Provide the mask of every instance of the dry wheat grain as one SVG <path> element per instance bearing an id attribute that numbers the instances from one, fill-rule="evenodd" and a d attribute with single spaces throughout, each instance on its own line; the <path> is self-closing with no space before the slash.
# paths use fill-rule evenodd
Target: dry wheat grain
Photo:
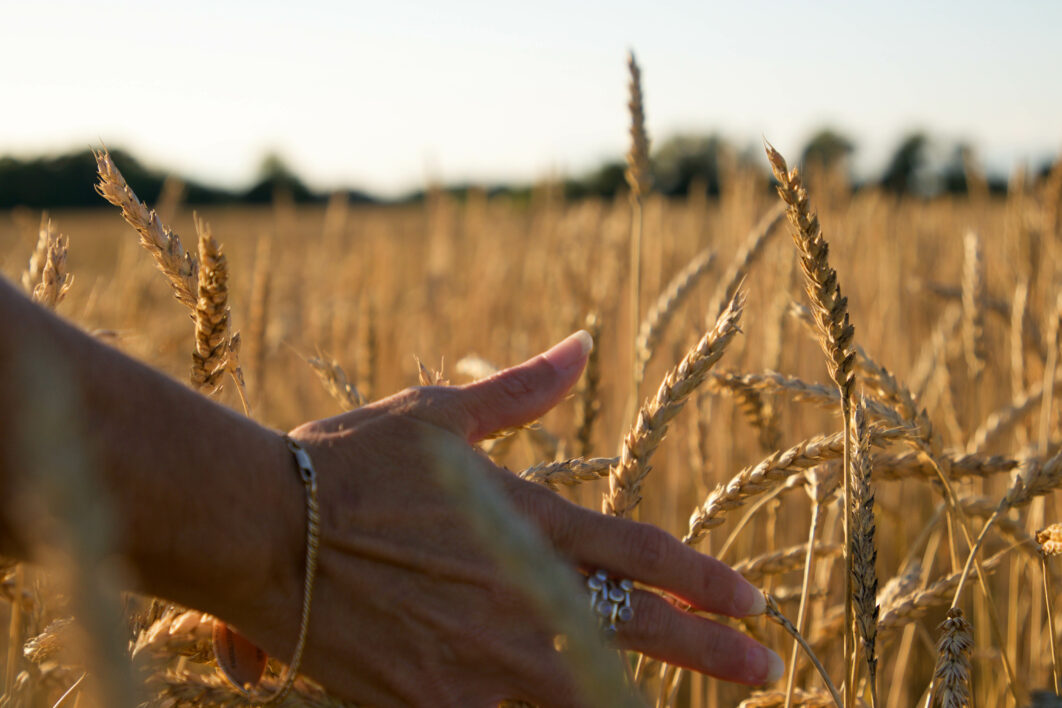
<path id="1" fill-rule="evenodd" d="M 940 627 L 942 635 L 938 644 L 938 658 L 934 674 L 934 680 L 937 685 L 933 704 L 946 708 L 968 708 L 970 701 L 971 664 L 969 655 L 973 647 L 973 642 L 970 625 L 965 619 L 962 610 L 954 607 L 948 611 L 947 618 Z"/>
<path id="2" fill-rule="evenodd" d="M 737 332 L 744 304 L 744 295 L 739 290 L 710 331 L 688 352 L 680 364 L 668 372 L 654 397 L 646 401 L 639 412 L 636 423 L 626 436 L 619 462 L 610 470 L 610 488 L 603 499 L 603 510 L 611 515 L 627 517 L 641 501 L 641 483 L 650 471 L 649 460 L 666 433 L 670 422 L 684 406 L 687 399 L 705 379 L 710 369 L 719 359 Z"/>
<path id="3" fill-rule="evenodd" d="M 150 210 L 138 199 L 117 168 L 106 150 L 94 152 L 97 165 L 99 180 L 96 189 L 107 201 L 121 209 L 123 217 L 140 234 L 140 242 L 153 256 L 160 270 L 168 279 L 177 299 L 193 310 L 196 306 L 198 289 L 198 264 L 194 257 L 186 253 L 178 236 L 163 225 L 154 211 Z"/>

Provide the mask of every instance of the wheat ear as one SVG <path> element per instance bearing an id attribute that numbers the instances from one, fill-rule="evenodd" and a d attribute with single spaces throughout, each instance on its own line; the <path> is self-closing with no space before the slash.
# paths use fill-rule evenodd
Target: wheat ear
<path id="1" fill-rule="evenodd" d="M 1029 389 L 1023 394 L 1013 399 L 1011 403 L 991 413 L 970 438 L 968 452 L 980 452 L 1007 432 L 1023 418 L 1042 405 L 1047 391 L 1056 392 L 1062 392 L 1062 376 L 1056 375 L 1052 386 L 1044 387 L 1042 383 Z"/>
<path id="2" fill-rule="evenodd" d="M 1051 574 L 1047 558 L 1062 554 L 1062 524 L 1057 523 L 1036 532 L 1036 541 L 1040 548 L 1039 552 L 1045 604 L 1047 615 L 1047 620 L 1055 695 L 1062 695 L 1062 674 L 1057 653 L 1053 605 L 1054 595 L 1052 588 Z"/>
<path id="3" fill-rule="evenodd" d="M 803 441 L 784 451 L 776 451 L 757 464 L 746 467 L 725 484 L 718 485 L 691 515 L 687 533 L 683 540 L 688 544 L 696 543 L 709 530 L 724 523 L 724 513 L 743 506 L 750 498 L 764 493 L 782 484 L 791 476 L 803 470 L 843 457 L 845 433 L 839 432 L 829 436 L 815 436 Z M 872 444 L 879 444 L 904 434 L 898 429 L 875 429 L 870 433 Z"/>
<path id="4" fill-rule="evenodd" d="M 963 345 L 968 369 L 974 381 L 979 380 L 985 368 L 986 362 L 984 319 L 986 293 L 983 248 L 980 235 L 970 230 L 964 237 L 964 264 L 962 286 L 963 328 Z"/>
<path id="5" fill-rule="evenodd" d="M 155 693 L 155 698 L 146 705 L 161 708 L 193 708 L 199 706 L 211 706 L 215 708 L 243 708 L 249 705 L 246 699 L 231 686 L 218 674 L 205 674 L 186 671 L 163 671 L 149 676 L 145 685 Z M 279 704 L 283 708 L 354 708 L 352 704 L 330 697 L 320 688 L 301 678 L 294 683 L 289 696 Z M 278 680 L 267 676 L 261 683 L 262 690 L 277 690 Z"/>
<path id="6" fill-rule="evenodd" d="M 557 489 L 559 485 L 574 486 L 586 481 L 594 481 L 608 476 L 609 469 L 620 460 L 616 457 L 609 458 L 575 458 L 557 462 L 536 464 L 521 471 L 519 475 L 522 479 L 544 485 L 552 489 Z"/>
<path id="7" fill-rule="evenodd" d="M 49 244 L 53 238 L 55 231 L 53 223 L 47 212 L 43 212 L 38 232 L 38 239 L 28 262 L 26 270 L 21 274 L 21 283 L 26 293 L 32 295 L 35 288 L 41 281 L 41 276 Z"/>
<path id="8" fill-rule="evenodd" d="M 681 363 L 667 373 L 655 396 L 644 403 L 633 426 L 625 438 L 619 462 L 611 468 L 609 477 L 610 487 L 603 500 L 603 510 L 608 514 L 624 517 L 628 516 L 640 502 L 642 482 L 650 470 L 649 460 L 663 438 L 671 421 L 683 407 L 687 399 L 706 378 L 711 367 L 720 359 L 728 345 L 739 330 L 738 325 L 744 305 L 744 296 L 739 290 L 715 323 L 714 327 L 686 354 Z"/>
<path id="9" fill-rule="evenodd" d="M 879 607 L 877 602 L 878 582 L 876 568 L 877 549 L 875 544 L 874 495 L 870 485 L 872 466 L 870 450 L 870 432 L 866 421 L 865 408 L 860 404 L 854 410 L 852 435 L 856 444 L 851 472 L 853 501 L 852 534 L 852 549 L 853 595 L 856 617 L 856 626 L 861 639 L 871 693 L 871 707 L 878 705 L 876 679 L 877 657 L 875 653 L 875 646 Z"/>
<path id="10" fill-rule="evenodd" d="M 193 256 L 185 252 L 178 236 L 163 225 L 154 211 L 149 209 L 139 200 L 115 165 L 107 150 L 94 152 L 100 181 L 96 187 L 98 193 L 111 204 L 119 207 L 125 220 L 139 233 L 141 243 L 153 256 L 159 269 L 167 277 L 178 300 L 194 311 L 198 297 L 198 264 Z"/>
<path id="11" fill-rule="evenodd" d="M 783 219 L 786 213 L 784 204 L 778 204 L 763 216 L 747 235 L 741 247 L 723 275 L 719 285 L 710 302 L 708 311 L 709 316 L 718 315 L 725 303 L 729 301 L 740 284 L 747 276 L 752 265 L 761 255 Z"/>
<path id="12" fill-rule="evenodd" d="M 639 382 L 644 378 L 645 371 L 654 354 L 668 324 L 687 296 L 703 275 L 708 272 L 714 262 L 714 250 L 706 249 L 694 256 L 680 272 L 675 275 L 651 306 L 639 328 L 636 342 L 637 352 L 637 374 Z"/>
<path id="13" fill-rule="evenodd" d="M 733 565 L 733 569 L 741 574 L 751 583 L 757 584 L 765 577 L 769 575 L 776 575 L 804 568 L 809 545 L 805 543 L 767 553 L 741 561 Z M 818 558 L 828 558 L 838 555 L 843 550 L 839 544 L 818 543 L 812 549 Z"/>
<path id="14" fill-rule="evenodd" d="M 138 633 L 131 645 L 130 651 L 132 659 L 137 659 L 142 656 L 149 656 L 167 659 L 176 655 L 186 657 L 197 663 L 207 663 L 213 659 L 212 637 L 214 618 L 202 612 L 174 607 L 170 607 L 157 619 Z"/>
<path id="15" fill-rule="evenodd" d="M 790 170 L 781 154 L 768 143 L 765 147 L 772 171 L 779 182 L 778 193 L 786 204 L 792 235 L 798 251 L 806 288 L 820 336 L 820 343 L 828 361 L 829 374 L 838 388 L 845 432 L 850 428 L 855 354 L 853 347 L 854 329 L 849 322 L 846 298 L 842 295 L 835 270 L 830 266 L 828 258 L 829 247 L 822 235 L 817 215 L 811 210 L 808 196 L 797 169 Z M 852 599 L 852 537 L 850 521 L 853 513 L 851 484 L 849 475 L 851 457 L 849 436 L 845 435 L 844 457 L 845 581 L 846 622 L 845 627 L 845 657 L 855 657 L 848 649 L 853 624 Z M 849 683 L 845 695 L 845 707 L 852 708 L 855 688 Z M 848 676 L 854 673 L 854 658 Z"/>
<path id="16" fill-rule="evenodd" d="M 27 640 L 23 648 L 23 655 L 31 662 L 38 664 L 56 659 L 65 652 L 72 642 L 72 625 L 74 621 L 74 617 L 60 617 L 49 623 L 41 633 Z M 60 660 L 64 663 L 70 663 L 64 655 Z"/>
<path id="17" fill-rule="evenodd" d="M 877 629 L 879 641 L 883 641 L 898 629 L 923 616 L 932 608 L 949 603 L 952 591 L 957 585 L 962 574 L 960 570 L 938 580 L 925 588 L 895 599 L 881 614 Z M 1005 557 L 1012 549 L 1008 547 L 997 553 L 980 564 L 982 570 L 987 574 L 997 568 Z"/>
<path id="18" fill-rule="evenodd" d="M 191 381 L 197 389 L 212 394 L 220 390 L 228 356 L 230 313 L 228 305 L 228 274 L 227 259 L 207 225 L 197 220 L 196 225 L 199 236 L 199 254 L 200 272 L 197 303 L 194 309 L 195 331 L 195 342 L 192 359 Z"/>
<path id="19" fill-rule="evenodd" d="M 305 360 L 315 371 L 326 390 L 345 412 L 361 407 L 365 402 L 364 398 L 350 381 L 342 367 L 333 360 L 320 357 L 310 357 Z"/>
<path id="20" fill-rule="evenodd" d="M 969 655 L 973 645 L 970 625 L 965 619 L 961 609 L 953 607 L 948 611 L 947 618 L 941 626 L 942 635 L 938 645 L 938 658 L 934 674 L 935 691 L 934 702 L 942 708 L 968 708 L 970 704 L 970 673 L 971 667 Z"/>
<path id="21" fill-rule="evenodd" d="M 578 446 L 579 457 L 589 457 L 592 451 L 594 426 L 600 412 L 601 404 L 600 398 L 601 350 L 600 342 L 601 334 L 600 317 L 595 313 L 590 313 L 585 320 L 585 326 L 594 343 L 589 353 L 586 367 L 579 390 L 576 412 L 576 439 Z M 458 362 L 459 371 L 462 363 Z"/>
<path id="22" fill-rule="evenodd" d="M 1062 452 L 1045 461 L 1030 460 L 1025 463 L 1026 468 L 1023 474 L 1017 475 L 1006 493 L 991 516 L 987 520 L 969 553 L 952 603 L 953 607 L 957 605 L 966 580 L 989 530 L 1008 510 L 1027 505 L 1035 499 L 1048 493 L 1062 485 Z"/>
<path id="23" fill-rule="evenodd" d="M 43 265 L 40 274 L 40 282 L 35 285 L 32 294 L 33 300 L 50 309 L 54 310 L 65 297 L 73 282 L 73 276 L 69 274 L 67 267 L 68 238 L 53 231 L 49 221 L 48 240 Z"/>
<path id="24" fill-rule="evenodd" d="M 628 107 L 630 118 L 630 145 L 626 156 L 627 166 L 625 177 L 628 184 L 631 207 L 631 215 L 629 245 L 630 310 L 632 383 L 627 405 L 628 416 L 633 412 L 640 396 L 639 349 L 636 335 L 641 317 L 641 267 L 644 221 L 643 202 L 651 187 L 649 164 L 649 141 L 645 125 L 644 104 L 641 85 L 641 72 L 632 50 L 628 55 L 629 89 Z"/>

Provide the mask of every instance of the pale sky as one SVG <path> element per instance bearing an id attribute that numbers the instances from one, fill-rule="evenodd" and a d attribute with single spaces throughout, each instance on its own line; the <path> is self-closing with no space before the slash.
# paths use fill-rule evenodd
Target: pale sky
<path id="1" fill-rule="evenodd" d="M 758 143 L 762 135 L 795 158 L 813 128 L 829 123 L 856 139 L 860 149 L 857 168 L 878 171 L 905 130 L 921 126 L 949 140 L 969 140 L 993 169 L 1007 173 L 1016 160 L 1038 162 L 1062 149 L 1062 1 L 792 2 L 761 0 L 625 2 L 386 1 L 372 2 L 183 0 L 179 2 L 0 0 L 0 155 L 30 156 L 100 145 L 126 147 L 147 162 L 208 182 L 239 187 L 249 183 L 264 152 L 276 149 L 313 187 L 355 186 L 390 195 L 423 185 L 428 176 L 448 181 L 528 180 L 558 171 L 576 174 L 626 149 L 625 51 L 633 47 L 642 66 L 649 134 L 657 140 L 679 131 L 720 132 L 739 143 Z"/>

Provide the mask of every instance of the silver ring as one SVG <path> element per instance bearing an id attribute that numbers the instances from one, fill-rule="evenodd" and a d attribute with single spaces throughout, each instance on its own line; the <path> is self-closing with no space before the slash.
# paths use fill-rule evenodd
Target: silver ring
<path id="1" fill-rule="evenodd" d="M 627 579 L 617 580 L 611 579 L 604 570 L 598 570 L 587 577 L 586 584 L 590 592 L 590 607 L 600 623 L 603 632 L 608 638 L 615 635 L 617 622 L 629 622 L 633 617 L 633 610 L 630 598 L 634 583 Z"/>

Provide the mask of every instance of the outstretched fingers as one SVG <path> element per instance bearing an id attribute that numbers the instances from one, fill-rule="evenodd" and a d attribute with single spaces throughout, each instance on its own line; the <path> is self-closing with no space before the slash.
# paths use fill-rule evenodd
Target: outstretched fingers
<path id="1" fill-rule="evenodd" d="M 681 610 L 659 595 L 636 589 L 631 596 L 632 617 L 629 622 L 617 624 L 617 642 L 625 648 L 635 650 L 669 663 L 725 680 L 750 685 L 760 685 L 778 680 L 784 672 L 783 662 L 778 655 L 737 630 L 703 617 Z"/>
<path id="2" fill-rule="evenodd" d="M 607 516 L 575 505 L 542 488 L 520 486 L 517 498 L 531 518 L 535 519 L 557 550 L 585 569 L 603 569 L 614 577 L 626 578 L 661 589 L 701 610 L 736 617 L 760 614 L 765 610 L 765 601 L 761 592 L 724 563 L 696 551 L 661 529 L 651 525 Z M 521 485 L 529 484 L 515 479 Z"/>

